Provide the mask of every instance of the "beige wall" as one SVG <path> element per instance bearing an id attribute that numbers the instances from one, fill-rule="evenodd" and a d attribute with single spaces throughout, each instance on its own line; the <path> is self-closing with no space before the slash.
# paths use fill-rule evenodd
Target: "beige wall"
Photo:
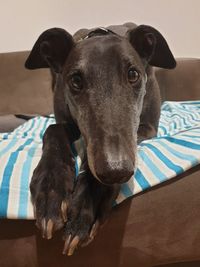
<path id="1" fill-rule="evenodd" d="M 117 24 L 123 23 L 127 21 L 132 21 L 141 24 L 143 23 L 151 25 L 159 29 L 167 39 L 173 51 L 176 56 L 200 57 L 200 0 L 120 0 L 122 1 L 114 0 L 60 0 L 0 0 L 0 52 L 24 50 L 31 49 L 32 45 L 40 33 L 45 29 L 56 26 L 66 28 L 69 32 L 73 33 L 78 29 L 82 27 L 90 27 L 102 25 Z"/>

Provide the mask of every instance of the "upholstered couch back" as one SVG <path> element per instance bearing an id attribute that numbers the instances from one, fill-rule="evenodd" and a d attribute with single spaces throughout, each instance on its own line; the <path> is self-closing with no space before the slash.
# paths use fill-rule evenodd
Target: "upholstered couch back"
<path id="1" fill-rule="evenodd" d="M 48 69 L 43 69 L 31 71 L 25 69 L 24 64 L 29 52 L 25 51 L 26 52 L 1 53 L 0 56 L 0 115 L 11 114 L 38 114 L 45 115 L 53 112 L 52 96 L 51 83 L 51 77 Z"/>
<path id="2" fill-rule="evenodd" d="M 24 63 L 29 53 L 27 50 L 22 52 L 4 53 L 0 53 L 0 115 L 13 114 L 37 114 L 46 115 L 53 112 L 53 106 L 51 84 L 51 76 L 48 69 L 43 69 L 31 71 L 24 68 Z M 177 69 L 173 70 L 156 69 L 156 75 L 162 92 L 163 100 L 189 100 L 200 99 L 200 59 L 178 59 Z"/>

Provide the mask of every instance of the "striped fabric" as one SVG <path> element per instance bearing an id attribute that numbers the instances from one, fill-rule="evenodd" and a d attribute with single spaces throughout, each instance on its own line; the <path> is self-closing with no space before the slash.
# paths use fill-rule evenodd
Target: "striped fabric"
<path id="1" fill-rule="evenodd" d="M 200 101 L 189 101 L 185 102 L 164 102 L 161 113 L 158 136 L 150 140 L 142 142 L 138 147 L 138 166 L 134 176 L 129 182 L 122 185 L 120 193 L 115 204 L 118 204 L 127 198 L 151 187 L 170 179 L 196 165 L 200 163 Z M 42 148 L 42 137 L 47 127 L 51 124 L 56 123 L 52 115 L 50 118 L 40 117 L 33 118 L 16 129 L 13 132 L 0 134 L 0 216 L 4 218 L 17 219 L 33 219 L 33 208 L 30 198 L 29 185 L 32 173 L 38 162 L 41 156 Z M 77 156 L 77 164 L 80 164 L 80 160 Z"/>

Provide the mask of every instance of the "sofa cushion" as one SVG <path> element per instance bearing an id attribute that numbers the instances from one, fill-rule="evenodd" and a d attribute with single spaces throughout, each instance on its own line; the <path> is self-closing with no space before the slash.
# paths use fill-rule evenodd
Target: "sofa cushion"
<path id="1" fill-rule="evenodd" d="M 1 115 L 0 118 L 0 133 L 6 132 L 10 132 L 14 130 L 17 127 L 25 122 L 26 122 L 26 120 L 15 116 L 16 115 Z"/>

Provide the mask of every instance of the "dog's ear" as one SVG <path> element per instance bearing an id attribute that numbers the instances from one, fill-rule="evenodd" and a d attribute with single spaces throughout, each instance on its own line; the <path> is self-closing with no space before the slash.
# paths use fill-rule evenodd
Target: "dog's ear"
<path id="1" fill-rule="evenodd" d="M 62 68 L 69 53 L 74 44 L 74 42 L 72 36 L 67 32 L 63 29 L 59 28 L 51 28 L 42 33 L 34 45 L 30 54 L 25 63 L 25 67 L 28 69 L 49 68 L 58 73 L 62 71 Z"/>
<path id="2" fill-rule="evenodd" d="M 141 25 L 136 28 L 130 31 L 129 30 L 128 36 L 129 40 L 133 46 L 140 56 L 142 58 L 146 60 L 150 65 L 168 69 L 172 69 L 176 67 L 176 62 L 172 53 L 170 50 L 168 45 L 166 41 L 159 31 L 158 32 L 155 28 L 145 25 Z"/>

